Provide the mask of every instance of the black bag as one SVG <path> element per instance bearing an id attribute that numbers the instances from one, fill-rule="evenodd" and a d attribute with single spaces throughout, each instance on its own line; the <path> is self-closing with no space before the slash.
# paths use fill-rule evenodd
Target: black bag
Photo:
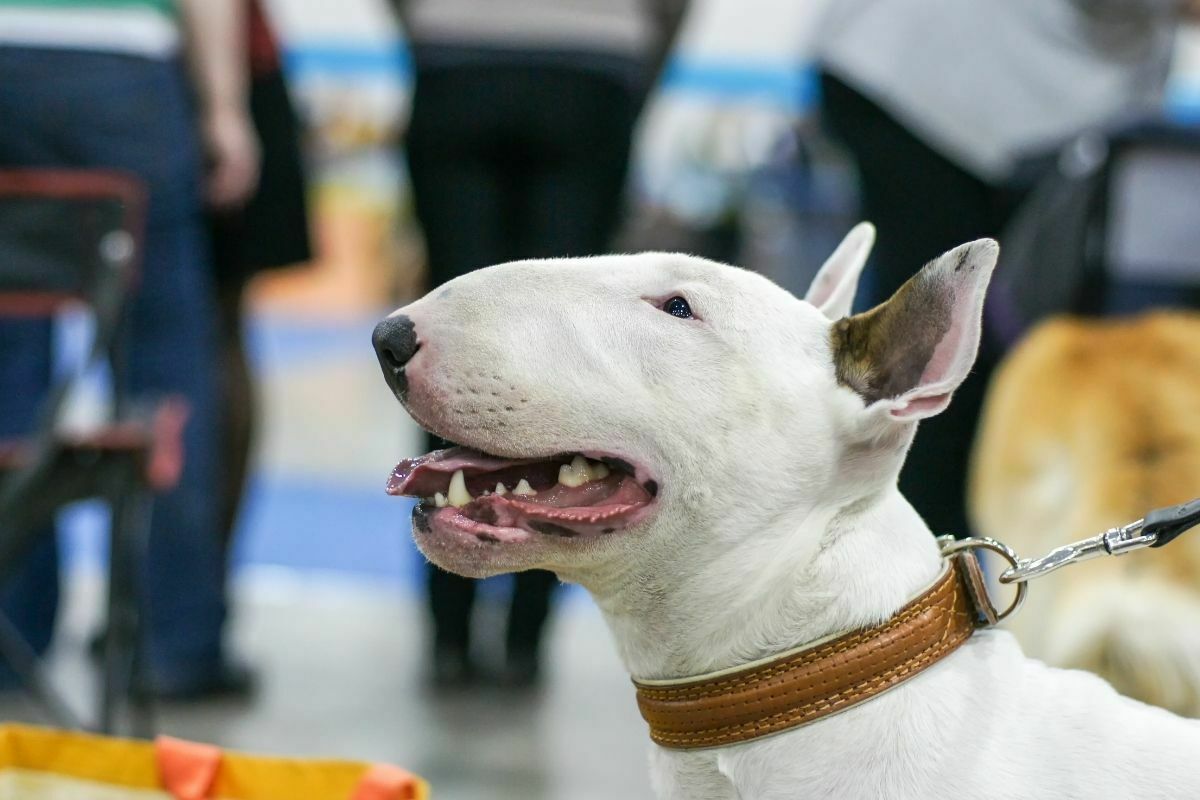
<path id="1" fill-rule="evenodd" d="M 1050 315 L 1061 313 L 1096 315 L 1137 311 L 1153 306 L 1200 307 L 1200 130 L 1157 122 L 1078 137 L 1061 151 L 1054 165 L 1021 206 L 1001 237 L 1003 247 L 985 312 L 986 326 L 994 342 L 1005 350 L 1028 329 Z"/>

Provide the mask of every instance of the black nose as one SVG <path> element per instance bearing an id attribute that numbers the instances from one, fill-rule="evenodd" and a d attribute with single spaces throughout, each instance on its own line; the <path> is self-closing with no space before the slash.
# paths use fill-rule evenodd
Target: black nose
<path id="1" fill-rule="evenodd" d="M 406 366 L 419 348 L 414 324 L 410 318 L 404 315 L 399 315 L 385 318 L 373 329 L 372 342 L 388 385 L 397 396 L 403 397 L 407 390 Z"/>

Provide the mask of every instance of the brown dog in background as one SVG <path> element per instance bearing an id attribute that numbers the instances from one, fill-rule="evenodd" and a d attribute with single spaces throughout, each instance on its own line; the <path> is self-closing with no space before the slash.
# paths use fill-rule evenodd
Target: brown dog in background
<path id="1" fill-rule="evenodd" d="M 1038 327 L 1007 357 L 991 386 L 974 455 L 970 491 L 971 514 L 978 533 L 1008 543 L 1022 557 L 1037 557 L 1055 547 L 1138 519 L 1150 510 L 1200 497 L 1200 315 L 1160 312 L 1125 321 L 1085 321 L 1060 317 Z M 1101 674 L 1121 693 L 1190 716 L 1200 716 L 1200 533 L 1181 537 L 1170 547 L 1092 561 L 1034 582 L 1026 608 L 1014 617 L 1012 627 L 1027 653 L 1053 665 L 1086 669 Z"/>

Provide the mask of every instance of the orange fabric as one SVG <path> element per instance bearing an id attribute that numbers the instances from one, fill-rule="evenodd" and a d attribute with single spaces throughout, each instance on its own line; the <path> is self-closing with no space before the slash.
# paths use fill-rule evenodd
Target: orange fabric
<path id="1" fill-rule="evenodd" d="M 209 800 L 223 754 L 217 746 L 189 742 L 161 735 L 155 742 L 155 754 L 163 787 L 177 800 Z"/>
<path id="2" fill-rule="evenodd" d="M 173 797 L 192 800 L 429 800 L 429 787 L 422 779 L 403 770 L 374 767 L 358 762 L 248 755 L 232 752 L 222 753 L 218 748 L 165 738 L 153 743 L 0 723 L 0 777 L 13 768 L 80 781 L 92 781 L 104 786 L 140 790 L 136 797 L 173 793 Z"/>
<path id="3" fill-rule="evenodd" d="M 63 732 L 23 725 L 6 723 L 0 725 L 0 769 L 14 768 L 61 775 L 80 780 L 87 780 L 139 789 L 155 789 L 161 786 L 149 744 L 74 732 Z"/>
<path id="4" fill-rule="evenodd" d="M 350 800 L 417 800 L 419 779 L 406 771 L 394 766 L 383 764 L 376 764 L 371 766 L 363 776 Z"/>

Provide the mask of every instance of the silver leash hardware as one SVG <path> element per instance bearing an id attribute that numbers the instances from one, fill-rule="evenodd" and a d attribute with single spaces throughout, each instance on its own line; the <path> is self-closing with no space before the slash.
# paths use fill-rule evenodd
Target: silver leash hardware
<path id="1" fill-rule="evenodd" d="M 1050 573 L 1065 566 L 1105 555 L 1117 556 L 1147 547 L 1158 547 L 1166 544 L 1180 534 L 1200 523 L 1200 498 L 1187 503 L 1156 510 L 1148 514 L 1144 518 L 1120 527 L 1112 528 L 1098 535 L 1059 547 L 1038 559 L 1021 559 L 998 577 L 1001 584 L 1020 584 Z"/>
<path id="2" fill-rule="evenodd" d="M 985 537 L 957 539 L 949 535 L 939 536 L 938 541 L 943 556 L 976 559 L 975 550 L 989 550 L 1003 557 L 1011 566 L 998 577 L 1000 584 L 1015 585 L 1016 594 L 1007 609 L 1000 613 L 992 606 L 977 563 L 973 570 L 975 577 L 968 577 L 968 588 L 972 595 L 972 602 L 980 616 L 981 627 L 991 627 L 1015 613 L 1023 603 L 1028 589 L 1027 582 L 1069 565 L 1104 555 L 1117 556 L 1147 547 L 1161 547 L 1188 530 L 1200 524 L 1200 497 L 1186 503 L 1154 510 L 1141 519 L 1123 526 L 1110 529 L 1098 535 L 1059 547 L 1038 559 L 1021 559 L 1011 548 L 999 541 Z"/>
<path id="3" fill-rule="evenodd" d="M 976 565 L 974 571 L 978 577 L 976 586 L 976 579 L 968 578 L 967 582 L 972 604 L 981 619 L 977 621 L 981 627 L 993 627 L 1018 611 L 1026 597 L 1028 586 L 1022 582 L 1016 585 L 1016 593 L 1007 608 L 999 612 L 992 603 L 981 568 L 978 564 L 976 550 L 987 550 L 1002 556 L 1014 569 L 1021 561 L 1011 548 L 1003 543 L 987 537 L 956 539 L 951 534 L 937 537 L 942 556 L 947 558 L 960 557 L 972 560 Z"/>

